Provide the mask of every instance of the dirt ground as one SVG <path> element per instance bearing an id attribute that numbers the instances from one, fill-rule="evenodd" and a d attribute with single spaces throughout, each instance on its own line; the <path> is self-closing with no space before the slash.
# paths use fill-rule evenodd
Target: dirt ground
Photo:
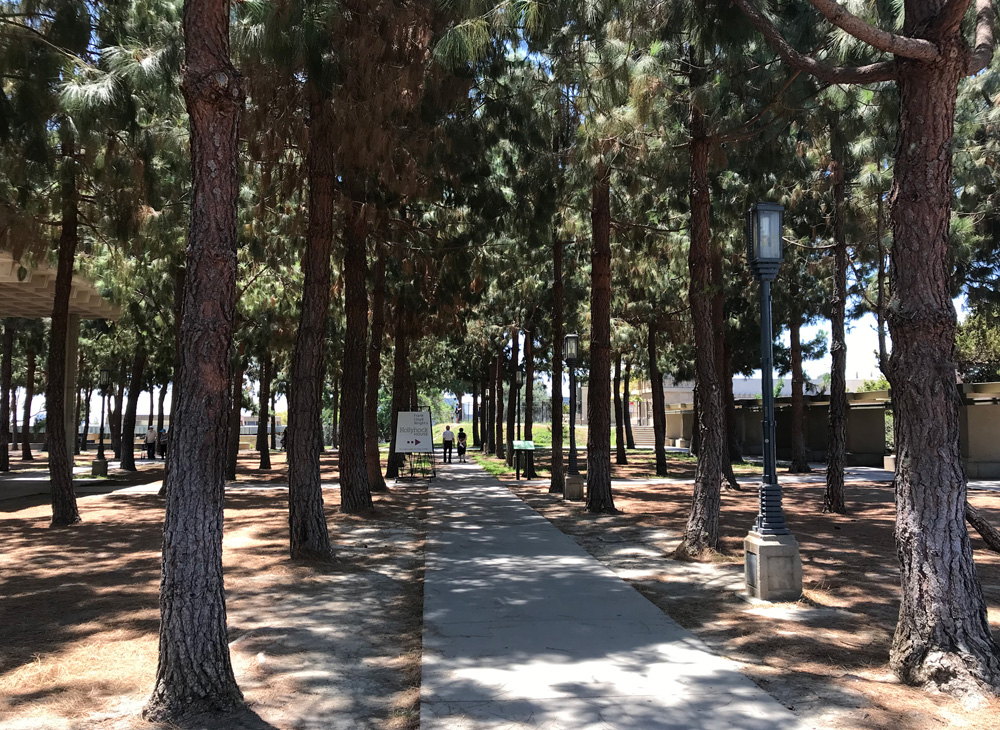
<path id="1" fill-rule="evenodd" d="M 376 497 L 375 515 L 367 518 L 340 515 L 338 489 L 324 488 L 327 518 L 338 559 L 334 564 L 294 562 L 287 558 L 287 502 L 285 490 L 270 487 L 281 469 L 261 479 L 253 457 L 241 459 L 240 478 L 227 492 L 224 555 L 231 650 L 237 678 L 254 714 L 216 727 L 277 728 L 372 728 L 406 730 L 418 727 L 425 489 L 413 484 Z M 162 536 L 162 501 L 152 493 L 112 494 L 79 497 L 82 524 L 71 529 L 51 530 L 47 496 L 0 501 L 0 594 L 0 726 L 6 730 L 128 730 L 160 727 L 137 718 L 154 682 L 157 659 L 159 553 Z M 336 478 L 336 456 L 327 453 L 323 459 L 324 480 Z M 162 464 L 139 464 L 148 478 L 162 472 Z"/>
<path id="2" fill-rule="evenodd" d="M 849 516 L 821 514 L 822 483 L 796 483 L 784 491 L 787 517 L 803 556 L 805 597 L 795 604 L 753 605 L 736 596 L 742 585 L 742 540 L 756 513 L 756 492 L 724 492 L 722 518 L 723 552 L 713 564 L 680 563 L 669 558 L 687 516 L 691 484 L 650 483 L 652 454 L 631 452 L 629 466 L 613 466 L 614 477 L 635 480 L 614 490 L 620 516 L 590 516 L 581 506 L 547 495 L 547 483 L 505 482 L 520 496 L 719 653 L 736 660 L 749 677 L 818 728 L 834 730 L 930 730 L 944 727 L 997 730 L 1000 702 L 974 706 L 898 684 L 885 663 L 898 608 L 898 573 L 892 537 L 893 497 L 889 484 L 848 484 Z M 213 727 L 269 729 L 318 728 L 413 730 L 418 727 L 425 492 L 417 483 L 378 497 L 374 519 L 340 515 L 335 453 L 323 455 L 324 499 L 338 563 L 323 565 L 288 561 L 284 454 L 271 454 L 275 469 L 260 472 L 255 454 L 245 453 L 227 497 L 225 562 L 232 655 L 237 678 L 255 714 Z M 79 498 L 83 524 L 72 529 L 50 530 L 46 497 L 0 501 L 0 729 L 12 730 L 145 730 L 157 727 L 137 719 L 155 677 L 162 503 L 154 494 L 163 464 L 140 461 L 138 474 L 113 474 L 106 488 L 150 482 L 148 493 L 113 493 Z M 974 535 L 977 561 L 995 632 L 1000 633 L 1000 560 Z M 1000 493 L 972 492 L 971 502 L 1000 525 Z M 688 480 L 694 475 L 694 459 L 670 456 L 670 477 Z"/>
<path id="3" fill-rule="evenodd" d="M 892 485 L 868 482 L 847 484 L 848 516 L 822 514 L 823 483 L 795 483 L 784 490 L 785 517 L 800 545 L 804 575 L 804 599 L 792 604 L 751 604 L 737 595 L 742 587 L 742 542 L 757 513 L 757 491 L 723 492 L 721 522 L 722 550 L 715 564 L 683 563 L 669 559 L 687 520 L 692 484 L 636 483 L 614 488 L 615 505 L 623 513 L 615 516 L 589 516 L 581 503 L 566 502 L 548 494 L 546 481 L 529 484 L 505 478 L 505 483 L 543 515 L 719 653 L 740 662 L 742 671 L 776 698 L 819 728 L 851 730 L 930 730 L 944 727 L 995 730 L 1000 727 L 1000 701 L 976 705 L 901 685 L 886 664 L 899 607 L 898 566 L 893 539 L 894 510 Z M 973 530 L 975 554 L 995 636 L 1000 640 L 1000 555 L 989 551 Z M 971 491 L 970 502 L 1000 525 L 1000 492 Z M 651 454 L 629 455 L 632 465 L 613 468 L 615 478 L 647 473 Z M 693 477 L 694 462 L 672 459 L 671 477 Z"/>

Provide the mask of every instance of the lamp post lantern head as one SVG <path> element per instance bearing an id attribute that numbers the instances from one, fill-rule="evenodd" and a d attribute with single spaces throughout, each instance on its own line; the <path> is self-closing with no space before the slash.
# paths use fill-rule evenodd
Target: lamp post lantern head
<path id="1" fill-rule="evenodd" d="M 524 370 L 518 369 L 515 376 L 517 388 L 519 389 L 523 386 L 524 382 Z"/>
<path id="2" fill-rule="evenodd" d="M 783 259 L 782 245 L 783 223 L 783 206 L 774 203 L 758 202 L 748 211 L 747 228 L 747 254 L 749 267 L 759 279 L 773 280 L 776 276 Z"/>
<path id="3" fill-rule="evenodd" d="M 567 334 L 564 339 L 564 359 L 570 367 L 575 366 L 579 356 L 579 336 L 576 334 Z"/>
<path id="4" fill-rule="evenodd" d="M 106 389 L 110 384 L 111 378 L 111 374 L 109 370 L 105 369 L 101 369 L 99 373 L 99 384 L 102 389 Z"/>

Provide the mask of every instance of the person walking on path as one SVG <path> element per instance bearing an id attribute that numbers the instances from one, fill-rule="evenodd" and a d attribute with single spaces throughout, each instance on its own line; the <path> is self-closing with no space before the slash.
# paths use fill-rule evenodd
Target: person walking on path
<path id="1" fill-rule="evenodd" d="M 448 424 L 443 434 L 443 463 L 452 463 L 452 451 L 454 443 L 455 434 L 451 430 Z"/>
<path id="2" fill-rule="evenodd" d="M 465 456 L 467 448 L 467 436 L 463 428 L 460 428 L 457 436 L 457 451 L 461 464 L 466 462 Z"/>
<path id="3" fill-rule="evenodd" d="M 151 425 L 147 430 L 145 438 L 145 443 L 147 455 L 147 459 L 152 460 L 155 458 L 155 451 L 157 440 L 157 435 L 153 427 Z"/>

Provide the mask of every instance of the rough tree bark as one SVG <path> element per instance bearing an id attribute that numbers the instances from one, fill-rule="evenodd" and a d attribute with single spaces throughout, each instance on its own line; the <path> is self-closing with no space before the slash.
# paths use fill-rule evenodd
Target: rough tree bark
<path id="1" fill-rule="evenodd" d="M 480 384 L 479 380 L 474 380 L 472 384 L 472 417 L 471 421 L 472 437 L 472 443 L 470 448 L 477 448 L 481 446 L 479 426 L 480 420 L 479 416 L 480 402 L 479 398 Z"/>
<path id="2" fill-rule="evenodd" d="M 10 394 L 11 437 L 11 451 L 17 451 L 19 440 L 18 420 L 17 413 L 18 407 L 17 392 L 16 388 L 12 388 Z"/>
<path id="3" fill-rule="evenodd" d="M 587 512 L 612 514 L 616 513 L 611 486 L 610 439 L 611 404 L 610 381 L 611 366 L 610 355 L 611 253 L 610 244 L 610 171 L 602 161 L 596 170 L 592 188 L 591 301 L 590 385 L 588 403 L 587 474 Z"/>
<path id="4" fill-rule="evenodd" d="M 27 461 L 33 460 L 30 442 L 31 433 L 30 426 L 31 403 L 34 396 L 36 363 L 36 352 L 33 345 L 29 345 L 27 349 L 27 362 L 25 386 L 26 392 L 22 421 L 22 428 L 21 459 Z"/>
<path id="5" fill-rule="evenodd" d="M 112 448 L 117 458 L 121 459 L 122 439 L 122 415 L 124 410 L 125 396 L 125 386 L 128 375 L 127 364 L 122 362 L 119 369 L 112 394 L 113 406 L 109 413 L 109 425 Z"/>
<path id="6" fill-rule="evenodd" d="M 365 412 L 365 447 L 368 481 L 371 492 L 387 492 L 388 488 L 381 472 L 379 448 L 378 419 L 378 407 L 382 349 L 385 332 L 386 258 L 386 247 L 384 242 L 380 240 L 376 242 L 376 256 L 372 302 L 371 334 L 368 347 L 368 367 L 366 381 Z"/>
<path id="7" fill-rule="evenodd" d="M 159 392 L 157 415 L 157 421 L 156 430 L 159 435 L 163 431 L 165 422 L 165 404 L 167 392 L 167 388 L 169 384 L 169 380 L 162 383 Z"/>
<path id="8" fill-rule="evenodd" d="M 792 413 L 792 457 L 788 472 L 798 474 L 811 472 L 808 462 L 806 446 L 805 430 L 806 426 L 803 386 L 804 380 L 802 369 L 801 324 L 801 317 L 798 313 L 792 312 L 789 323 L 791 367 Z"/>
<path id="9" fill-rule="evenodd" d="M 290 554 L 293 558 L 326 560 L 333 556 L 324 509 L 319 465 L 322 427 L 321 422 L 326 325 L 329 306 L 336 177 L 331 152 L 334 139 L 332 112 L 328 96 L 320 91 L 318 83 L 310 80 L 306 84 L 309 108 L 309 147 L 307 153 L 307 171 L 309 183 L 309 219 L 307 225 L 307 245 L 302 262 L 304 277 L 299 324 L 292 360 L 288 402 L 288 432 L 286 442 L 289 479 L 289 510 Z"/>
<path id="10" fill-rule="evenodd" d="M 534 345 L 535 329 L 531 325 L 526 331 L 524 353 L 525 377 L 525 386 L 524 441 L 533 441 L 533 417 L 534 401 L 533 394 L 534 372 Z M 534 479 L 538 478 L 534 465 L 534 451 L 528 451 L 524 472 L 525 479 Z"/>
<path id="11" fill-rule="evenodd" d="M 69 330 L 69 309 L 75 253 L 78 242 L 79 194 L 77 187 L 75 138 L 67 123 L 62 126 L 62 164 L 60 190 L 62 199 L 61 224 L 55 293 L 49 340 L 48 374 L 46 388 L 46 427 L 52 508 L 52 526 L 61 526 L 74 524 L 80 521 L 72 480 L 73 463 L 66 439 L 65 387 L 66 383 L 66 349 Z"/>
<path id="12" fill-rule="evenodd" d="M 481 444 L 480 448 L 482 452 L 490 452 L 491 430 L 488 424 L 492 423 L 491 419 L 492 387 L 493 380 L 491 375 L 492 369 L 490 364 L 488 362 L 482 366 L 483 374 L 483 379 L 481 384 L 482 402 L 480 409 L 480 432 Z"/>
<path id="13" fill-rule="evenodd" d="M 618 353 L 615 361 L 613 387 L 613 394 L 615 418 L 616 453 L 616 464 L 628 464 L 626 452 L 624 417 L 621 393 L 622 369 L 622 354 Z"/>
<path id="14" fill-rule="evenodd" d="M 695 346 L 698 429 L 698 456 L 692 505 L 683 537 L 676 551 L 678 558 L 699 559 L 709 550 L 718 547 L 721 485 L 726 460 L 725 433 L 721 392 L 717 370 L 716 336 L 713 330 L 713 308 L 712 245 L 710 238 L 710 197 L 708 171 L 710 140 L 706 135 L 704 111 L 692 100 L 690 118 L 690 177 L 691 237 L 689 255 L 691 319 L 695 337 Z M 701 62 L 696 60 L 692 76 L 700 75 Z M 699 86 L 693 79 L 692 87 Z"/>
<path id="15" fill-rule="evenodd" d="M 986 544 L 992 551 L 1000 553 L 1000 531 L 993 527 L 979 511 L 967 502 L 965 506 L 967 522 L 974 527 Z"/>
<path id="16" fill-rule="evenodd" d="M 823 511 L 846 515 L 844 476 L 847 428 L 846 356 L 846 340 L 845 331 L 847 288 L 847 248 L 844 216 L 845 178 L 839 141 L 835 134 L 835 142 L 832 146 L 832 155 L 835 161 L 833 172 L 833 188 L 835 204 L 833 265 L 833 289 L 831 303 L 831 372 L 826 481 Z"/>
<path id="17" fill-rule="evenodd" d="M 271 465 L 268 432 L 268 423 L 270 419 L 269 408 L 271 396 L 272 358 L 269 347 L 265 345 L 260 356 L 261 374 L 259 400 L 259 413 L 257 439 L 256 447 L 259 453 L 259 470 L 271 470 Z"/>
<path id="18" fill-rule="evenodd" d="M 366 266 L 366 246 L 368 226 L 366 204 L 351 200 L 345 213 L 343 275 L 344 280 L 346 325 L 345 329 L 341 389 L 340 421 L 342 425 L 339 461 L 341 510 L 352 515 L 373 508 L 365 454 L 365 384 L 368 299 L 365 280 Z"/>
<path id="19" fill-rule="evenodd" d="M 0 471 L 5 472 L 10 471 L 9 458 L 10 398 L 12 371 L 14 324 L 13 318 L 6 318 L 3 323 L 2 352 L 2 363 L 0 363 Z"/>
<path id="20" fill-rule="evenodd" d="M 242 350 L 237 355 L 236 367 L 233 376 L 231 406 L 229 429 L 229 437 L 226 466 L 226 479 L 233 482 L 236 478 L 240 443 L 240 430 L 243 388 L 246 363 Z"/>
<path id="21" fill-rule="evenodd" d="M 150 721 L 175 722 L 187 716 L 230 711 L 244 707 L 242 695 L 235 680 L 229 654 L 222 566 L 222 541 L 225 457 L 228 432 L 230 365 L 236 294 L 236 221 L 238 118 L 243 99 L 239 76 L 229 57 L 230 3 L 218 0 L 187 0 L 184 7 L 185 62 L 182 85 L 190 120 L 193 180 L 179 368 L 176 378 L 178 393 L 173 419 L 165 514 L 160 605 L 159 661 L 154 689 L 143 714 Z"/>
<path id="22" fill-rule="evenodd" d="M 505 459 L 505 454 L 503 432 L 504 415 L 503 400 L 503 385 L 504 363 L 502 348 L 500 352 L 497 356 L 496 361 L 494 387 L 494 392 L 495 422 L 494 427 L 495 435 L 494 442 L 495 454 L 497 458 Z"/>
<path id="23" fill-rule="evenodd" d="M 406 370 L 408 362 L 408 340 L 406 334 L 404 307 L 397 300 L 394 305 L 394 358 L 390 444 L 387 466 L 385 474 L 385 478 L 397 478 L 399 474 L 400 459 L 396 451 L 396 435 L 399 411 L 404 409 L 406 405 L 405 391 L 406 387 Z"/>
<path id="24" fill-rule="evenodd" d="M 657 324 L 651 320 L 648 325 L 647 351 L 652 403 L 652 417 L 654 436 L 654 445 L 656 469 L 656 476 L 667 477 L 667 465 L 665 447 L 665 408 L 663 388 L 663 376 L 658 367 L 657 352 L 657 339 L 658 331 Z"/>
<path id="25" fill-rule="evenodd" d="M 506 462 L 508 466 L 514 466 L 514 454 L 513 443 L 515 439 L 515 416 L 519 403 L 519 390 L 516 386 L 516 374 L 518 369 L 519 349 L 519 327 L 513 326 L 511 333 L 512 340 L 511 351 L 511 363 L 509 375 L 507 413 L 506 423 L 507 427 L 507 442 L 510 446 L 506 454 Z"/>
<path id="26" fill-rule="evenodd" d="M 122 423 L 122 440 L 121 469 L 131 471 L 138 471 L 135 462 L 135 450 L 134 446 L 138 403 L 141 393 L 141 383 L 147 356 L 143 348 L 138 348 L 133 357 L 129 381 L 129 392 Z"/>
<path id="27" fill-rule="evenodd" d="M 936 41 L 942 57 L 933 63 L 898 59 L 901 112 L 892 196 L 893 248 L 890 271 L 892 301 L 887 312 L 892 346 L 888 367 L 896 419 L 897 465 L 895 479 L 897 514 L 895 533 L 901 565 L 902 601 L 889 664 L 905 682 L 938 686 L 953 692 L 978 691 L 985 687 L 1000 693 L 1000 652 L 988 625 L 986 606 L 976 571 L 965 521 L 966 485 L 959 443 L 959 413 L 953 355 L 956 317 L 950 289 L 949 226 L 952 195 L 951 148 L 958 83 L 966 72 L 964 45 L 958 29 Z M 911 33 L 934 17 L 938 3 L 913 0 L 906 3 L 905 33 Z"/>
<path id="28" fill-rule="evenodd" d="M 83 413 L 80 444 L 81 451 L 87 452 L 87 445 L 89 434 L 89 427 L 91 412 L 91 400 L 93 392 L 93 386 L 88 386 L 85 390 L 83 401 Z"/>
<path id="29" fill-rule="evenodd" d="M 630 359 L 625 362 L 625 368 L 623 378 L 623 396 L 622 396 L 624 411 L 624 426 L 626 442 L 626 448 L 632 450 L 636 449 L 632 427 L 631 418 L 630 386 L 631 370 L 631 361 Z"/>
<path id="30" fill-rule="evenodd" d="M 563 394 L 562 390 L 563 368 L 563 346 L 564 330 L 563 319 L 564 315 L 563 250 L 563 245 L 559 237 L 559 228 L 556 224 L 553 233 L 553 294 L 552 327 L 553 331 L 552 354 L 551 442 L 551 465 L 549 494 L 563 494 L 565 487 L 565 468 L 563 456 Z"/>

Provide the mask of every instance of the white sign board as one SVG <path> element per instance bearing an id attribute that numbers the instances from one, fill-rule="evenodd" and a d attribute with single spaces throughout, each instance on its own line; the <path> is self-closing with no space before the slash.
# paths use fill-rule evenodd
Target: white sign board
<path id="1" fill-rule="evenodd" d="M 431 417 L 428 411 L 402 412 L 398 413 L 396 436 L 396 452 L 401 453 L 433 453 L 433 439 Z"/>

